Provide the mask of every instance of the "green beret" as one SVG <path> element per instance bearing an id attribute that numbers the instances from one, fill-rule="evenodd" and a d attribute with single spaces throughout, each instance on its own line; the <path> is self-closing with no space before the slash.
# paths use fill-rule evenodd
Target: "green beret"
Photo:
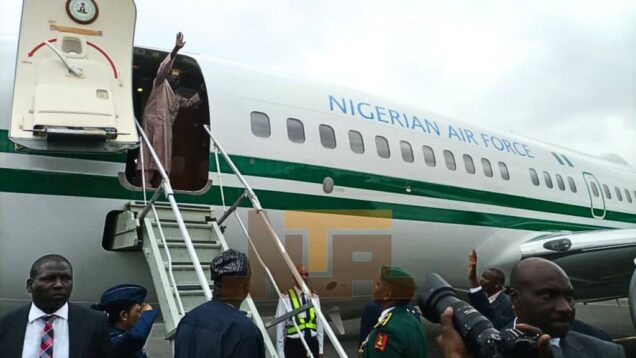
<path id="1" fill-rule="evenodd" d="M 380 276 L 381 279 L 386 283 L 397 288 L 405 289 L 414 291 L 417 287 L 414 278 L 407 272 L 398 267 L 382 266 Z"/>

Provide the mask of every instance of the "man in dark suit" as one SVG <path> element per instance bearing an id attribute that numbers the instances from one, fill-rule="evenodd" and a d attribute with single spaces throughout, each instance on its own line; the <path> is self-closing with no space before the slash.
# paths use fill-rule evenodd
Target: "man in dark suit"
<path id="1" fill-rule="evenodd" d="M 211 277 L 214 283 L 213 299 L 198 306 L 186 314 L 178 324 L 176 335 L 174 353 L 174 358 L 265 358 L 265 347 L 263 337 L 257 326 L 240 309 L 241 302 L 249 295 L 251 271 L 248 259 L 246 255 L 234 249 L 229 249 L 213 259 L 210 265 Z"/>
<path id="2" fill-rule="evenodd" d="M 552 262 L 541 258 L 529 258 L 521 261 L 514 267 L 511 276 L 511 298 L 517 317 L 514 324 L 517 328 L 523 328 L 524 324 L 534 327 L 540 333 L 549 335 L 554 357 L 576 357 L 580 358 L 605 357 L 625 357 L 623 348 L 616 344 L 573 331 L 570 327 L 575 315 L 573 288 L 567 275 L 559 266 Z"/>
<path id="3" fill-rule="evenodd" d="M 567 275 L 559 266 L 552 262 L 541 258 L 529 258 L 523 260 L 516 265 L 512 272 L 511 281 L 512 288 L 510 297 L 517 317 L 507 328 L 515 328 L 525 332 L 538 335 L 538 347 L 537 358 L 625 358 L 623 347 L 611 342 L 606 341 L 571 330 L 571 324 L 574 319 L 575 313 L 573 294 L 573 288 Z M 445 357 L 466 357 L 470 356 L 465 344 L 453 325 L 453 310 L 449 307 L 441 318 L 442 327 L 440 336 L 436 339 L 443 351 Z"/>
<path id="4" fill-rule="evenodd" d="M 51 357 L 60 358 L 109 357 L 111 350 L 108 334 L 108 326 L 104 315 L 81 307 L 68 302 L 73 286 L 73 275 L 71 263 L 61 255 L 46 255 L 36 260 L 31 267 L 30 276 L 26 283 L 26 289 L 32 296 L 32 303 L 8 314 L 0 319 L 0 347 L 2 347 L 2 358 L 36 358 Z"/>
<path id="5" fill-rule="evenodd" d="M 475 308 L 492 322 L 495 328 L 500 329 L 514 319 L 514 315 L 511 302 L 508 296 L 504 291 L 505 275 L 501 270 L 494 268 L 489 268 L 484 271 L 479 279 L 477 277 L 477 257 L 476 250 L 473 248 L 468 257 L 468 265 L 467 274 L 471 284 L 469 292 L 469 299 L 474 308 Z"/>

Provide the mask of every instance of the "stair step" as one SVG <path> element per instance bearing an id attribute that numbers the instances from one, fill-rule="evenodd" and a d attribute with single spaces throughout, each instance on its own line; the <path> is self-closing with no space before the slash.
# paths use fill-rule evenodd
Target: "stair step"
<path id="1" fill-rule="evenodd" d="M 206 229 L 211 229 L 213 224 L 209 223 L 186 223 L 186 227 L 188 230 L 192 228 L 193 229 L 199 229 L 197 228 Z M 161 224 L 162 228 L 171 227 L 177 228 L 179 227 L 177 222 L 172 220 L 161 220 Z M 156 226 L 154 219 L 150 219 L 154 226 Z"/>
<path id="2" fill-rule="evenodd" d="M 214 207 L 208 205 L 190 204 L 178 204 L 179 211 L 189 211 L 212 212 Z M 142 201 L 133 201 L 129 203 L 129 208 L 142 209 L 147 205 Z M 157 201 L 154 206 L 158 209 L 165 209 L 172 210 L 169 202 Z"/>
<path id="3" fill-rule="evenodd" d="M 220 242 L 216 241 L 208 241 L 192 240 L 192 243 L 195 249 L 220 249 L 222 246 Z M 166 244 L 169 249 L 176 248 L 185 248 L 186 246 L 185 242 L 179 238 L 175 238 L 173 239 L 166 239 Z M 164 247 L 163 243 L 158 243 L 159 247 L 162 248 Z"/>
<path id="4" fill-rule="evenodd" d="M 211 206 L 201 205 L 180 204 L 178 207 L 184 221 L 189 222 L 197 222 L 204 223 L 210 220 L 213 216 L 213 210 Z M 172 207 L 166 202 L 157 202 L 154 206 L 160 219 L 162 220 L 174 220 L 174 215 L 172 211 Z M 132 202 L 127 206 L 133 211 L 140 213 L 144 210 L 145 206 L 143 202 Z M 148 217 L 153 218 L 154 216 L 151 211 L 148 215 Z"/>
<path id="5" fill-rule="evenodd" d="M 221 252 L 222 246 L 219 242 L 205 241 L 201 242 L 197 242 L 193 243 L 198 258 L 202 266 L 206 266 L 215 257 Z M 191 257 L 184 242 L 180 240 L 178 241 L 168 241 L 167 246 L 169 252 L 173 262 L 191 262 Z M 167 255 L 166 255 L 164 246 L 161 242 L 158 246 L 159 246 L 163 259 L 167 261 Z"/>
<path id="6" fill-rule="evenodd" d="M 190 284 L 184 285 L 178 284 L 177 288 L 182 295 L 190 295 L 199 294 L 203 295 L 203 290 L 202 290 L 200 285 L 196 284 Z M 210 283 L 210 289 L 214 288 L 213 287 Z"/>
<path id="7" fill-rule="evenodd" d="M 198 277 L 194 269 L 194 267 L 191 263 L 187 264 L 177 264 L 173 263 L 173 270 L 172 270 L 175 281 L 177 285 L 195 285 L 199 286 L 199 282 Z M 207 262 L 201 265 L 205 276 L 211 284 L 209 264 Z M 167 273 L 168 269 L 168 264 L 164 262 L 164 267 Z"/>
<path id="8" fill-rule="evenodd" d="M 207 300 L 203 292 L 199 286 L 199 290 L 179 291 L 180 297 L 185 311 L 188 312 L 203 303 L 207 301 Z"/>
<path id="9" fill-rule="evenodd" d="M 191 240 L 199 242 L 216 242 L 218 240 L 211 224 L 195 224 L 187 223 L 186 228 Z M 166 240 L 177 241 L 183 242 L 181 231 L 176 223 L 165 222 L 161 221 L 161 229 Z M 153 224 L 153 229 L 158 241 L 161 242 L 161 238 L 158 227 Z"/>

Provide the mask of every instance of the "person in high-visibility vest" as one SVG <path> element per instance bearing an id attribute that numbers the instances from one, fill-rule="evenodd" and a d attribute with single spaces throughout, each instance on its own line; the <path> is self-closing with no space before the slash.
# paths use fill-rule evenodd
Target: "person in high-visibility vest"
<path id="1" fill-rule="evenodd" d="M 276 344 L 277 352 L 280 358 L 285 358 L 308 357 L 307 352 L 301 340 L 301 334 L 309 347 L 314 357 L 322 357 L 323 353 L 323 343 L 324 339 L 322 322 L 317 319 L 314 308 L 309 309 L 277 325 L 277 339 Z M 282 297 L 278 302 L 276 317 L 281 316 L 290 311 L 305 305 L 308 301 L 301 289 L 296 285 L 282 293 Z M 302 266 L 295 267 L 307 285 L 308 284 L 309 274 L 306 268 Z M 320 308 L 319 296 L 313 291 L 312 296 L 317 307 Z M 297 325 L 295 327 L 292 318 Z"/>

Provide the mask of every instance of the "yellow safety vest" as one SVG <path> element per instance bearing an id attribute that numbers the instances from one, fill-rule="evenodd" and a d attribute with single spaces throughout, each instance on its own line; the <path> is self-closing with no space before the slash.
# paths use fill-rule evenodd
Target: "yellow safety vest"
<path id="1" fill-rule="evenodd" d="M 304 331 L 306 329 L 310 329 L 316 331 L 317 329 L 315 312 L 313 306 L 308 310 L 309 316 L 309 320 L 306 321 L 304 317 L 299 314 L 292 318 L 296 320 L 296 323 L 300 331 Z M 301 307 L 300 302 L 296 293 L 295 289 L 291 288 L 289 291 L 289 298 L 292 305 L 293 310 L 297 309 Z M 287 334 L 293 334 L 297 333 L 296 327 L 292 325 L 287 327 Z"/>

